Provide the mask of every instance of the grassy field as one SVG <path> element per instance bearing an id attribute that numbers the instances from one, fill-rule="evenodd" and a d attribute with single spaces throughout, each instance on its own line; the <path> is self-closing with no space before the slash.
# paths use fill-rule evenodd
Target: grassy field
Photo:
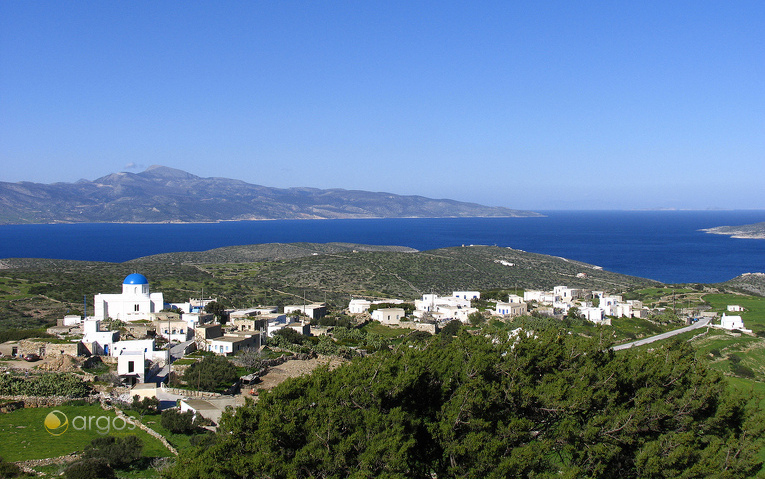
<path id="1" fill-rule="evenodd" d="M 703 298 L 707 303 L 711 305 L 713 310 L 721 314 L 724 312 L 729 315 L 740 315 L 745 325 L 748 329 L 752 329 L 755 333 L 759 331 L 765 331 L 765 298 L 756 296 L 725 294 L 707 294 Z M 739 305 L 745 308 L 745 312 L 726 312 L 727 305 Z"/>
<path id="2" fill-rule="evenodd" d="M 0 450 L 4 459 L 11 462 L 56 457 L 83 450 L 99 433 L 94 422 L 91 429 L 78 430 L 74 427 L 83 423 L 75 418 L 79 416 L 109 417 L 110 433 L 117 436 L 136 433 L 142 440 L 144 444 L 143 456 L 148 457 L 167 457 L 172 455 L 159 441 L 140 429 L 117 431 L 112 428 L 112 423 L 118 428 L 125 427 L 121 420 L 114 421 L 116 414 L 111 411 L 106 411 L 97 405 L 64 405 L 54 408 L 27 408 L 0 415 Z M 59 436 L 54 436 L 47 431 L 44 424 L 47 415 L 55 410 L 64 413 L 69 421 L 69 428 Z M 102 419 L 100 424 L 103 426 L 107 423 Z"/>

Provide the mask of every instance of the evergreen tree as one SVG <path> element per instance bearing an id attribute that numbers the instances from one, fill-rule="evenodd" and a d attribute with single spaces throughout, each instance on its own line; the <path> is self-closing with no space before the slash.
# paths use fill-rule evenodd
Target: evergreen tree
<path id="1" fill-rule="evenodd" d="M 761 411 L 747 409 L 748 401 L 730 394 L 722 377 L 697 360 L 688 343 L 674 342 L 654 350 L 613 352 L 608 345 L 552 328 L 517 334 L 486 328 L 483 335 L 461 331 L 453 341 L 430 340 L 423 348 L 403 347 L 363 358 L 330 372 L 327 367 L 285 383 L 222 419 L 218 433 L 213 442 L 184 453 L 169 477 L 180 479 L 215 477 L 399 477 L 404 478 L 493 477 L 605 478 L 752 477 L 762 466 L 756 456 L 763 436 Z"/>

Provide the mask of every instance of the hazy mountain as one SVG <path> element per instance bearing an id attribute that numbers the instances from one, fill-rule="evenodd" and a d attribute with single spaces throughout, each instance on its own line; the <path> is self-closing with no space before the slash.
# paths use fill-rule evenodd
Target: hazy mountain
<path id="1" fill-rule="evenodd" d="M 12 183 L 0 182 L 0 223 L 109 222 L 207 222 L 231 220 L 284 219 L 369 218 L 378 217 L 496 217 L 541 216 L 537 213 L 448 200 L 374 192 L 337 189 L 295 188 L 282 189 L 250 184 L 239 180 L 224 178 L 202 178 L 181 170 L 160 166 L 152 166 L 140 173 L 123 172 L 111 174 L 93 181 L 81 180 L 75 183 L 44 184 L 27 182 Z"/>

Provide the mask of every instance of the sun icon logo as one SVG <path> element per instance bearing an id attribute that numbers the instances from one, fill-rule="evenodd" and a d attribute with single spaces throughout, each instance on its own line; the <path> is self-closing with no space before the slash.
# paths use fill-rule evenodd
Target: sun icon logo
<path id="1" fill-rule="evenodd" d="M 56 410 L 52 410 L 46 417 L 44 421 L 45 428 L 52 436 L 59 436 L 67 431 L 69 424 L 68 417 L 63 412 Z"/>

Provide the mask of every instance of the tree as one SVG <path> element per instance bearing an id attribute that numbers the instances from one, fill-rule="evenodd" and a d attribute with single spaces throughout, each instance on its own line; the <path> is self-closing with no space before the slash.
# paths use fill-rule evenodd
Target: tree
<path id="1" fill-rule="evenodd" d="M 230 387 L 239 377 L 235 366 L 223 356 L 205 356 L 203 360 L 195 363 L 188 367 L 184 373 L 183 380 L 191 386 L 195 386 L 204 391 L 213 391 Z"/>
<path id="2" fill-rule="evenodd" d="M 401 348 L 365 357 L 332 371 L 325 367 L 285 383 L 222 418 L 216 438 L 210 445 L 182 452 L 176 467 L 169 472 L 170 478 L 241 477 L 513 477 L 669 478 L 682 477 L 752 477 L 762 465 L 756 456 L 763 442 L 763 415 L 755 401 L 750 403 L 732 395 L 720 374 L 707 368 L 687 343 L 675 342 L 647 351 L 613 351 L 598 339 L 578 337 L 556 327 L 512 334 L 487 328 L 479 334 L 460 333 L 451 342 L 431 341 L 421 348 Z"/>
<path id="3" fill-rule="evenodd" d="M 135 435 L 128 435 L 123 437 L 108 436 L 96 437 L 91 442 L 85 449 L 83 453 L 83 458 L 88 459 L 100 459 L 106 461 L 108 465 L 114 468 L 120 468 L 140 459 L 143 446 L 142 441 Z"/>
<path id="4" fill-rule="evenodd" d="M 189 410 L 183 413 L 175 409 L 167 409 L 161 413 L 160 423 L 162 427 L 176 434 L 190 434 L 197 428 L 194 424 L 194 412 Z"/>
<path id="5" fill-rule="evenodd" d="M 481 312 L 476 311 L 468 315 L 468 319 L 469 321 L 472 325 L 476 325 L 480 324 L 485 321 L 485 319 Z"/>
<path id="6" fill-rule="evenodd" d="M 285 327 L 275 331 L 274 336 L 280 337 L 284 339 L 289 343 L 293 344 L 302 345 L 305 340 L 305 336 L 294 329 L 289 327 Z"/>
<path id="7" fill-rule="evenodd" d="M 104 459 L 98 458 L 96 459 L 85 459 L 75 462 L 65 469 L 63 476 L 66 479 L 115 479 L 114 469 Z"/>
<path id="8" fill-rule="evenodd" d="M 225 313 L 225 307 L 220 303 L 216 301 L 211 301 L 205 305 L 204 310 L 206 312 L 214 315 L 216 319 L 222 322 L 222 319 L 224 319 Z"/>
<path id="9" fill-rule="evenodd" d="M 578 307 L 573 306 L 568 309 L 566 316 L 567 319 L 572 320 L 578 320 L 582 318 L 582 315 Z"/>
<path id="10" fill-rule="evenodd" d="M 455 336 L 462 327 L 462 323 L 458 320 L 453 320 L 448 323 L 441 329 L 440 334 L 447 336 Z"/>
<path id="11" fill-rule="evenodd" d="M 130 408 L 138 412 L 141 418 L 146 414 L 159 411 L 160 401 L 155 397 L 145 397 L 141 400 L 138 395 L 134 395 Z"/>

